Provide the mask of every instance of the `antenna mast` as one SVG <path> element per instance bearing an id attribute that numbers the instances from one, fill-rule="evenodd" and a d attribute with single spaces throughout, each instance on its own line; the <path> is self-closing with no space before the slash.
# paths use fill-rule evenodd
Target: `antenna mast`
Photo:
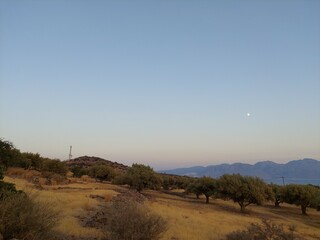
<path id="1" fill-rule="evenodd" d="M 72 156 L 71 151 L 72 153 L 72 146 L 70 146 L 69 156 L 69 160 L 71 160 Z"/>

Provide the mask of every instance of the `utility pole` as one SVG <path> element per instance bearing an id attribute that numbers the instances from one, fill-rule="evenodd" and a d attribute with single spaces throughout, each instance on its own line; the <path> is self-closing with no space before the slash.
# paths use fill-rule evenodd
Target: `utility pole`
<path id="1" fill-rule="evenodd" d="M 285 185 L 284 177 L 282 175 L 281 179 L 282 178 L 283 185 Z"/>
<path id="2" fill-rule="evenodd" d="M 72 156 L 71 151 L 72 153 L 72 146 L 70 146 L 69 156 L 69 160 L 71 160 Z"/>

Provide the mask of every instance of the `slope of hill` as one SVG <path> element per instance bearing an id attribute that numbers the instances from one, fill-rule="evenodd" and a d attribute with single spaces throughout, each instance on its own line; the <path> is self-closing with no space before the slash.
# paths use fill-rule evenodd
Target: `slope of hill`
<path id="1" fill-rule="evenodd" d="M 81 167 L 85 167 L 83 168 L 89 167 L 95 164 L 100 163 L 104 164 L 116 170 L 123 171 L 121 172 L 126 172 L 129 167 L 125 165 L 120 163 L 114 162 L 97 157 L 89 156 L 83 156 L 69 160 L 66 161 L 66 164 L 70 167 L 74 167 L 76 166 Z"/>
<path id="2" fill-rule="evenodd" d="M 226 234 L 236 230 L 243 230 L 248 227 L 251 223 L 260 223 L 262 218 L 269 219 L 279 226 L 282 224 L 287 228 L 294 225 L 297 236 L 295 239 L 307 239 L 305 240 L 319 239 L 320 233 L 319 223 L 320 213 L 313 209 L 308 209 L 308 217 L 301 215 L 299 207 L 294 205 L 284 204 L 278 209 L 268 203 L 264 206 L 260 206 L 252 205 L 248 206 L 248 214 L 244 214 L 240 213 L 238 205 L 232 201 L 225 201 L 220 199 L 216 199 L 208 204 L 205 204 L 204 196 L 200 196 L 200 199 L 196 199 L 194 195 L 182 195 L 177 191 L 170 191 L 166 192 L 149 190 L 145 190 L 143 193 L 145 201 L 144 204 L 151 209 L 154 213 L 158 214 L 168 221 L 168 229 L 159 240 L 190 239 L 212 239 L 221 240 L 226 238 Z M 125 186 L 119 186 L 101 182 L 72 183 L 52 186 L 46 185 L 40 190 L 37 186 L 23 179 L 9 177 L 5 175 L 5 181 L 16 184 L 18 190 L 30 189 L 29 193 L 51 206 L 60 211 L 61 215 L 58 226 L 55 229 L 57 233 L 56 239 L 72 240 L 76 239 L 83 240 L 104 239 L 103 232 L 98 222 L 96 213 L 105 204 L 118 197 L 122 197 L 131 196 L 128 193 L 129 189 Z"/>
<path id="3" fill-rule="evenodd" d="M 230 164 L 212 165 L 205 167 L 198 167 L 182 168 L 167 170 L 159 171 L 162 173 L 182 175 L 199 177 L 204 176 L 209 176 L 217 178 L 224 174 L 229 174 L 238 173 L 242 175 L 252 176 L 256 176 L 262 178 L 267 182 L 271 182 L 281 184 L 285 181 L 285 183 L 311 184 L 320 185 L 320 161 L 312 159 L 305 159 L 301 160 L 294 160 L 289 162 L 285 164 L 281 164 L 275 163 L 271 161 L 267 161 L 259 162 L 253 165 L 240 163 Z"/>

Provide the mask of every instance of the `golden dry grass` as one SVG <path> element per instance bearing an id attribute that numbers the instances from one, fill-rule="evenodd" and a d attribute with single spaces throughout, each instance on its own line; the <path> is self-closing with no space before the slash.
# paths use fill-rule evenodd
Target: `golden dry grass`
<path id="1" fill-rule="evenodd" d="M 210 204 L 205 204 L 205 198 L 197 200 L 194 198 L 184 198 L 172 195 L 148 191 L 156 199 L 148 203 L 149 207 L 162 216 L 169 222 L 169 228 L 162 239 L 184 239 L 188 240 L 199 239 L 223 239 L 226 234 L 236 230 L 245 229 L 251 223 L 260 222 L 262 218 L 270 219 L 276 223 L 282 224 L 288 228 L 290 226 L 295 226 L 299 235 L 309 239 L 320 239 L 320 212 L 317 212 L 313 209 L 308 209 L 308 216 L 303 216 L 298 207 L 285 204 L 278 209 L 270 205 L 264 206 L 257 206 L 253 205 L 248 207 L 248 213 L 242 214 L 238 205 L 230 201 L 217 200 L 211 199 Z"/>
<path id="2" fill-rule="evenodd" d="M 320 213 L 312 209 L 308 209 L 309 216 L 303 216 L 300 211 L 299 207 L 284 204 L 281 208 L 276 208 L 271 205 L 263 206 L 248 206 L 248 214 L 242 214 L 238 205 L 230 201 L 217 200 L 211 199 L 210 204 L 205 204 L 204 198 L 198 200 L 193 197 L 184 198 L 176 195 L 180 192 L 178 191 L 173 194 L 168 194 L 155 191 L 145 191 L 144 194 L 148 195 L 150 200 L 145 203 L 152 211 L 159 214 L 168 221 L 168 229 L 164 234 L 162 240 L 184 240 L 223 239 L 228 232 L 246 228 L 250 223 L 259 222 L 261 218 L 267 218 L 276 223 L 283 224 L 288 227 L 292 225 L 296 226 L 297 233 L 307 239 L 320 239 Z M 60 233 L 69 236 L 100 239 L 102 235 L 101 231 L 94 228 L 84 227 L 81 224 L 78 217 L 84 216 L 89 212 L 94 210 L 104 201 L 108 202 L 120 191 L 126 190 L 119 186 L 104 183 L 86 182 L 81 179 L 79 184 L 79 180 L 73 179 L 69 185 L 43 186 L 42 190 L 36 189 L 36 186 L 22 179 L 9 177 L 5 177 L 5 181 L 11 182 L 16 184 L 17 188 L 29 192 L 36 192 L 40 199 L 49 202 L 60 210 L 63 215 L 62 219 L 56 230 Z M 90 195 L 97 195 L 102 197 L 98 199 L 91 198 Z"/>
<path id="3" fill-rule="evenodd" d="M 117 186 L 111 186 L 107 184 L 96 183 L 84 184 L 75 183 L 66 185 L 56 186 L 43 186 L 43 189 L 40 191 L 36 189 L 36 186 L 22 179 L 14 178 L 6 176 L 4 180 L 8 182 L 11 182 L 16 184 L 17 189 L 23 190 L 28 193 L 37 194 L 39 199 L 45 201 L 59 209 L 62 215 L 60 223 L 56 228 L 57 232 L 68 236 L 94 238 L 100 239 L 102 236 L 102 232 L 95 228 L 83 227 L 79 221 L 79 217 L 87 215 L 88 211 L 92 211 L 95 210 L 99 203 L 97 199 L 92 199 L 89 195 L 98 195 L 104 197 L 105 195 L 114 196 L 118 194 L 115 190 Z"/>

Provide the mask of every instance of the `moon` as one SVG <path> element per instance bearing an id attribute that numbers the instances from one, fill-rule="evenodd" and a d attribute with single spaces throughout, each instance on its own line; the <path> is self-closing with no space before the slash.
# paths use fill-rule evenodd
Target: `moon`
<path id="1" fill-rule="evenodd" d="M 252 114 L 248 112 L 246 115 L 248 116 L 246 117 L 250 117 L 251 115 Z"/>

